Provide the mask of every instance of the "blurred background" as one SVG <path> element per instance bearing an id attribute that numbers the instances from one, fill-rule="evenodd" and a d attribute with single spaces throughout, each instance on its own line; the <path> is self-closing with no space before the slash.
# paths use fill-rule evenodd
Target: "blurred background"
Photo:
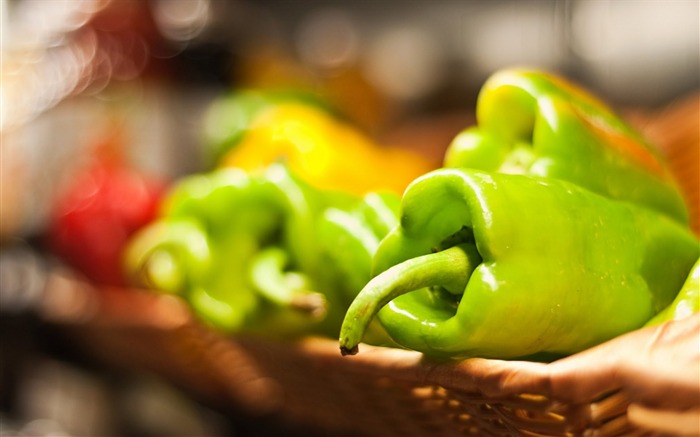
<path id="1" fill-rule="evenodd" d="M 117 369 L 97 363 L 66 335 L 57 335 L 56 323 L 79 324 L 90 303 L 60 285 L 78 273 L 68 261 L 47 250 L 44 241 L 64 192 L 98 155 L 113 155 L 150 181 L 153 192 L 184 175 L 208 169 L 206 114 L 218 97 L 239 89 L 295 89 L 317 96 L 377 143 L 398 146 L 417 153 L 436 166 L 454 134 L 474 123 L 474 104 L 483 81 L 498 68 L 527 65 L 561 74 L 594 91 L 660 144 L 671 129 L 690 138 L 697 159 L 697 120 L 700 83 L 700 4 L 695 0 L 532 0 L 352 1 L 328 0 L 1 0 L 2 62 L 0 73 L 0 200 L 2 348 L 0 358 L 0 432 L 3 436 L 168 435 L 277 435 L 281 430 L 274 424 L 210 405 L 151 372 Z M 678 132 L 676 121 L 683 117 L 696 118 L 689 131 Z M 95 230 L 94 239 L 109 240 L 110 227 Z M 146 185 L 139 185 L 130 201 L 145 196 Z M 283 429 L 284 433 L 312 435 L 314 430 Z M 649 124 L 651 117 L 664 123 Z"/>

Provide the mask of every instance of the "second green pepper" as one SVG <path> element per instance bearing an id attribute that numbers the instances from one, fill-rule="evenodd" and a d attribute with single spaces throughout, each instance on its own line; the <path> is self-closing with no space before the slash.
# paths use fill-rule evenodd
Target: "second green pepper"
<path id="1" fill-rule="evenodd" d="M 659 152 L 640 134 L 626 123 L 606 105 L 582 89 L 556 76 L 533 70 L 508 69 L 496 73 L 488 79 L 480 91 L 476 108 L 477 126 L 467 128 L 454 139 L 445 156 L 445 167 L 465 167 L 507 173 L 519 173 L 566 180 L 608 197 L 633 202 L 666 214 L 683 224 L 688 224 L 689 213 L 678 186 Z"/>
<path id="2" fill-rule="evenodd" d="M 355 202 L 354 198 L 337 193 L 330 195 L 307 185 L 281 165 L 272 165 L 260 174 L 250 174 L 239 169 L 229 168 L 187 177 L 177 183 L 165 202 L 161 218 L 134 238 L 126 254 L 128 270 L 143 284 L 185 296 L 202 319 L 227 332 L 253 331 L 271 335 L 293 336 L 303 332 L 323 332 L 329 334 L 337 329 L 345 306 L 320 258 L 315 226 L 317 219 L 325 207 Z"/>

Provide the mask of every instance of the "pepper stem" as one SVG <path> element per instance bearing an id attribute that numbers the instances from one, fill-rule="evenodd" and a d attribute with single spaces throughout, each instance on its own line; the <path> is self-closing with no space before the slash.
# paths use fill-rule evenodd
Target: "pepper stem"
<path id="1" fill-rule="evenodd" d="M 358 351 L 358 346 L 371 321 L 381 308 L 397 297 L 425 287 L 439 285 L 451 290 L 464 290 L 474 269 L 479 265 L 481 259 L 476 248 L 473 244 L 461 244 L 438 252 L 410 259 L 393 266 L 370 280 L 355 298 L 346 313 L 340 332 L 340 350 L 342 355 L 355 355 Z"/>
<path id="2" fill-rule="evenodd" d="M 322 294 L 309 291 L 308 277 L 300 273 L 284 271 L 288 261 L 288 255 L 282 248 L 271 246 L 261 251 L 252 259 L 249 274 L 249 278 L 254 288 L 262 295 L 270 301 L 280 306 L 286 306 L 296 311 L 306 314 L 315 319 L 323 318 L 327 311 L 327 303 L 325 298 Z"/>

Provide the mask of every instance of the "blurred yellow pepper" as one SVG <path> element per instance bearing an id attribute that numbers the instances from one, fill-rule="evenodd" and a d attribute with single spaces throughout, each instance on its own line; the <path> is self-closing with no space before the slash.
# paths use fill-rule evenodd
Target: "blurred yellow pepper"
<path id="1" fill-rule="evenodd" d="M 299 103 L 290 102 L 274 106 L 262 112 L 253 122 L 249 130 L 239 143 L 226 154 L 221 161 L 222 166 L 237 167 L 251 171 L 265 167 L 273 162 L 281 161 L 311 184 L 328 189 L 360 194 L 372 191 L 390 191 L 400 194 L 413 179 L 433 169 L 432 165 L 423 157 L 413 152 L 396 147 L 377 145 L 357 129 L 319 108 Z"/>

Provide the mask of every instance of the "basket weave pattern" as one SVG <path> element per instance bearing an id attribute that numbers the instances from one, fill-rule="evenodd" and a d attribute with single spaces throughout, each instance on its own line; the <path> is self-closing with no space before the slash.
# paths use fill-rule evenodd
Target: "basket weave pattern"
<path id="1" fill-rule="evenodd" d="M 480 360 L 476 366 L 465 367 L 458 363 L 432 363 L 416 352 L 363 345 L 361 354 L 354 357 L 342 357 L 334 340 L 311 338 L 295 343 L 287 343 L 251 338 L 228 339 L 189 318 L 176 325 L 167 325 L 157 322 L 139 326 L 119 322 L 119 318 L 129 316 L 126 311 L 110 320 L 104 320 L 87 333 L 81 329 L 80 336 L 93 353 L 114 364 L 153 370 L 188 389 L 224 406 L 237 408 L 253 416 L 266 417 L 295 426 L 308 426 L 337 435 L 388 436 L 502 436 L 651 435 L 636 431 L 626 420 L 627 399 L 620 392 L 613 392 L 599 398 L 579 403 L 560 402 L 545 395 L 524 394 L 501 396 L 483 391 L 484 382 L 499 376 L 501 370 L 512 370 L 521 363 Z M 140 311 L 160 305 L 163 297 L 154 297 L 153 302 Z M 147 346 L 143 348 L 135 347 L 135 343 Z"/>

